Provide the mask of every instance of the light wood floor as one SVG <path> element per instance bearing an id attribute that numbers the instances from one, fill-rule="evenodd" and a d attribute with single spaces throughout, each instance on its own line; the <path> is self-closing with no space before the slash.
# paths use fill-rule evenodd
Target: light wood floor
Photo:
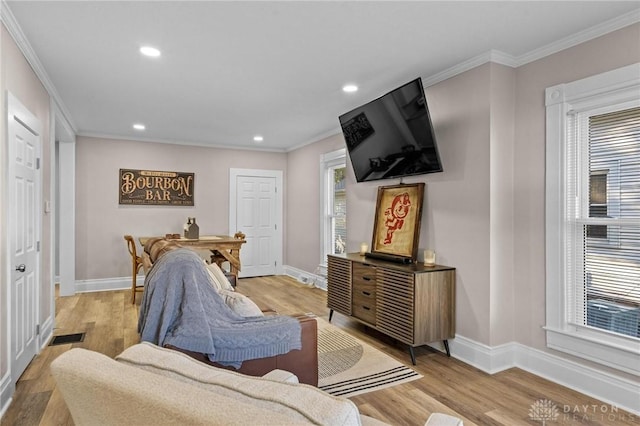
<path id="1" fill-rule="evenodd" d="M 493 375 L 489 375 L 444 354 L 425 348 L 416 349 L 417 365 L 412 367 L 406 347 L 336 313 L 332 323 L 383 351 L 422 374 L 423 378 L 409 383 L 351 398 L 363 413 L 395 425 L 423 425 L 431 412 L 444 412 L 462 417 L 466 425 L 539 425 L 543 422 L 530 419 L 529 410 L 536 401 L 545 399 L 553 402 L 559 410 L 559 418 L 547 422 L 548 426 L 557 424 L 576 425 L 634 425 L 640 423 L 640 419 L 622 411 L 602 415 L 600 407 L 609 407 L 599 401 L 515 368 Z M 72 347 L 82 347 L 114 356 L 140 339 L 136 331 L 140 293 L 136 305 L 131 305 L 129 290 L 80 294 L 75 296 L 56 298 L 56 335 L 85 332 L 85 339 L 82 343 L 48 346 L 34 359 L 17 384 L 12 403 L 2 419 L 1 425 L 74 425 L 69 413 L 49 373 L 49 364 L 57 356 Z M 306 287 L 287 277 L 265 277 L 239 280 L 238 290 L 250 297 L 260 305 L 272 307 L 282 314 L 312 312 L 327 320 L 326 292 Z M 586 411 L 581 409 L 574 413 L 564 413 L 564 406 L 590 406 Z"/>

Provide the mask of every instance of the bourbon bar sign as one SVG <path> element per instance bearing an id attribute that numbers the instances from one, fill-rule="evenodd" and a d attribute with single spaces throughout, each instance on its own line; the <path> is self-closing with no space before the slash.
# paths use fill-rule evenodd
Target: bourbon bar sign
<path id="1" fill-rule="evenodd" d="M 128 205 L 158 205 L 181 206 L 194 206 L 194 201 L 193 197 L 194 191 L 194 173 L 189 173 L 162 171 L 120 169 L 119 204 Z"/>

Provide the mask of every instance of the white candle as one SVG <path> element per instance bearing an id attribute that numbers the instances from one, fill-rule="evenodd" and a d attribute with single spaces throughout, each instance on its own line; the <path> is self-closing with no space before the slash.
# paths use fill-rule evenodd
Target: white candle
<path id="1" fill-rule="evenodd" d="M 360 246 L 360 255 L 363 256 L 365 255 L 368 250 L 368 244 L 366 243 L 361 243 Z"/>
<path id="2" fill-rule="evenodd" d="M 436 255 L 434 250 L 428 249 L 424 251 L 424 264 L 428 266 L 434 266 L 435 264 L 435 257 Z"/>

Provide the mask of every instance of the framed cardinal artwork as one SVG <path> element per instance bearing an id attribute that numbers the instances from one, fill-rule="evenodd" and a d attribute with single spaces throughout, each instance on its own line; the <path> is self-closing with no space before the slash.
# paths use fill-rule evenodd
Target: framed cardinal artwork
<path id="1" fill-rule="evenodd" d="M 391 186 L 382 186 L 378 188 L 377 201 L 371 252 L 408 258 L 415 262 L 417 255 L 425 184 L 420 182 L 415 184 L 403 184 Z"/>

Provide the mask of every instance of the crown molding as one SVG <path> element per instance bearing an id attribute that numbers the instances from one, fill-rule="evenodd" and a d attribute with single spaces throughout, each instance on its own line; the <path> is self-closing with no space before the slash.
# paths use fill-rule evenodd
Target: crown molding
<path id="1" fill-rule="evenodd" d="M 422 78 L 425 87 L 433 85 L 489 62 L 500 64 L 514 68 L 516 68 L 545 57 L 623 28 L 640 22 L 640 7 L 639 9 L 620 16 L 596 25 L 583 31 L 574 34 L 541 47 L 519 56 L 515 56 L 496 50 L 491 50 L 469 59 L 429 77 Z"/>
<path id="2" fill-rule="evenodd" d="M 137 137 L 131 136 L 81 131 L 76 132 L 76 137 L 82 137 L 121 141 L 128 141 L 145 142 L 167 144 L 176 145 L 197 147 L 217 149 L 248 151 L 259 151 L 275 153 L 284 153 L 287 151 L 282 148 L 272 148 L 256 146 L 239 146 L 227 145 L 203 142 L 173 139 L 164 139 Z"/>
<path id="3" fill-rule="evenodd" d="M 493 49 L 469 59 L 443 71 L 432 76 L 422 78 L 424 87 L 427 87 L 456 76 L 462 73 L 470 70 L 489 62 L 504 65 L 515 69 L 518 66 L 518 62 L 516 58 L 506 53 Z"/>
<path id="4" fill-rule="evenodd" d="M 62 100 L 54 85 L 16 20 L 9 7 L 6 0 L 0 0 L 0 19 L 3 23 L 34 72 L 41 82 L 57 107 L 59 114 L 56 118 L 66 121 L 65 126 L 70 127 L 75 132 L 76 128 L 71 115 Z"/>
<path id="5" fill-rule="evenodd" d="M 639 9 L 609 20 L 574 34 L 533 50 L 514 59 L 518 67 L 526 64 L 551 55 L 574 46 L 578 45 L 620 29 L 640 22 L 640 7 Z"/>

